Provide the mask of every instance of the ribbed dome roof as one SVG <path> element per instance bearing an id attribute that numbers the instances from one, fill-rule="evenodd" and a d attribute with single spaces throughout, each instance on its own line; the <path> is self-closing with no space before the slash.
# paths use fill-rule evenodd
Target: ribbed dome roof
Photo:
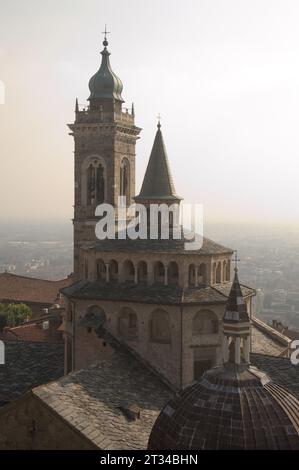
<path id="1" fill-rule="evenodd" d="M 106 38 L 103 43 L 104 47 L 103 51 L 101 52 L 102 58 L 101 66 L 94 76 L 90 79 L 89 83 L 90 95 L 88 100 L 97 99 L 114 99 L 119 101 L 124 102 L 124 101 L 121 95 L 123 88 L 122 82 L 121 81 L 112 70 L 109 58 L 110 54 L 107 49 L 108 43 Z"/>
<path id="2" fill-rule="evenodd" d="M 267 375 L 255 368 L 231 363 L 227 363 L 223 366 L 214 368 L 206 372 L 199 381 L 185 389 L 166 405 L 155 422 L 149 439 L 148 448 L 152 450 L 221 449 L 299 449 L 299 402 L 295 397 L 282 387 L 272 382 Z"/>

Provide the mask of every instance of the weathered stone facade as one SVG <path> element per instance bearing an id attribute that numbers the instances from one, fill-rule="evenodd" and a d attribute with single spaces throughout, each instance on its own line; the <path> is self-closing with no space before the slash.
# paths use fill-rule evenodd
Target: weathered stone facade
<path id="1" fill-rule="evenodd" d="M 135 302 L 78 299 L 74 305 L 73 325 L 69 321 L 66 327 L 73 350 L 73 369 L 77 370 L 88 366 L 98 360 L 108 357 L 111 353 L 109 346 L 93 328 L 82 326 L 82 322 L 85 316 L 91 311 L 103 312 L 105 319 L 105 328 L 119 341 L 124 343 L 177 388 L 182 388 L 200 376 L 204 370 L 221 363 L 222 332 L 221 325 L 225 300 L 221 303 L 196 305 L 170 305 Z M 249 313 L 251 308 L 251 297 L 247 297 L 247 304 Z M 71 326 L 74 332 L 72 337 Z"/>
<path id="2" fill-rule="evenodd" d="M 75 202 L 74 225 L 74 272 L 78 271 L 79 248 L 86 243 L 95 241 L 95 213 L 96 203 L 87 204 L 87 170 L 90 164 L 101 164 L 104 169 L 104 202 L 116 205 L 120 194 L 120 179 L 121 165 L 124 159 L 128 162 L 130 179 L 129 184 L 129 202 L 135 192 L 135 144 L 140 130 L 134 124 L 134 116 L 121 111 L 108 113 L 101 118 L 97 113 L 90 110 L 84 111 L 76 111 L 76 122 L 70 126 L 75 143 Z"/>
<path id="3" fill-rule="evenodd" d="M 31 393 L 25 397 L 11 404 L 0 410 L 0 449 L 5 450 L 92 450 L 97 448 L 87 439 L 74 428 L 68 425 L 53 411 Z"/>
<path id="4" fill-rule="evenodd" d="M 105 201 L 115 207 L 120 196 L 126 196 L 127 205 L 134 201 L 145 206 L 148 215 L 150 204 L 180 205 L 181 198 L 176 194 L 161 129 L 159 123 L 140 194 L 135 197 L 135 147 L 140 131 L 135 125 L 135 113 L 122 110 L 122 84 L 111 68 L 105 39 L 101 69 L 90 80 L 90 106 L 81 111 L 76 103 L 76 121 L 69 126 L 75 142 L 75 203 L 74 226 L 74 264 L 76 284 L 62 291 L 68 300 L 65 322 L 66 354 L 66 372 L 86 367 L 96 360 L 109 356 L 109 348 L 98 334 L 98 329 L 95 325 L 83 323 L 89 318 L 98 319 L 117 340 L 124 343 L 173 385 L 178 388 L 183 387 L 201 375 L 204 370 L 220 362 L 221 352 L 221 322 L 231 283 L 231 256 L 233 251 L 204 238 L 201 246 L 194 250 L 185 246 L 184 239 L 154 240 L 97 240 L 95 234 L 96 217 L 95 212 L 97 205 Z M 244 294 L 249 306 L 254 291 L 246 288 Z M 169 217 L 170 226 L 174 228 L 174 220 Z"/>

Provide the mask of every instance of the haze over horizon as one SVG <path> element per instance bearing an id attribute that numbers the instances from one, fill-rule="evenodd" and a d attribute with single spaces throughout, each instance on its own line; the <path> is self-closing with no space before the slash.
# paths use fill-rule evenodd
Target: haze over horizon
<path id="1" fill-rule="evenodd" d="M 210 0 L 188 1 L 173 8 L 171 0 L 149 1 L 128 0 L 121 3 L 115 0 L 45 0 L 41 2 L 12 0 L 1 5 L 0 33 L 0 78 L 6 87 L 6 103 L 0 106 L 1 163 L 0 184 L 0 220 L 68 220 L 72 219 L 73 189 L 73 141 L 66 124 L 73 121 L 75 97 L 83 104 L 88 96 L 88 81 L 99 66 L 103 38 L 101 33 L 107 22 L 110 33 L 108 37 L 112 68 L 122 80 L 124 87 L 123 95 L 128 108 L 134 100 L 137 125 L 143 128 L 137 147 L 137 192 L 140 187 L 154 138 L 158 112 L 162 114 L 162 128 L 177 192 L 188 202 L 203 203 L 205 216 L 209 222 L 299 226 L 298 155 L 299 151 L 298 124 L 299 92 L 299 4 L 294 0 L 254 0 L 250 2 Z"/>

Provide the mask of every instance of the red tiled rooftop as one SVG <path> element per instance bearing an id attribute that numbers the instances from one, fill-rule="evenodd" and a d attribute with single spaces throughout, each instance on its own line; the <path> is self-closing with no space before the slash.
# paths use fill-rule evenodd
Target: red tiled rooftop
<path id="1" fill-rule="evenodd" d="M 36 320 L 20 325 L 16 327 L 9 328 L 5 328 L 1 335 L 0 339 L 7 341 L 15 341 L 36 342 L 59 343 L 63 343 L 63 339 L 62 332 L 58 329 L 62 321 L 58 318 L 54 318 L 49 316 L 45 316 L 44 318 L 40 318 Z M 49 322 L 49 327 L 46 329 L 43 328 L 43 322 Z"/>
<path id="2" fill-rule="evenodd" d="M 0 273 L 0 302 L 3 301 L 32 302 L 38 303 L 51 304 L 55 303 L 58 293 L 60 289 L 69 285 L 72 281 L 70 278 L 54 281 L 40 279 L 21 276 L 9 273 Z"/>

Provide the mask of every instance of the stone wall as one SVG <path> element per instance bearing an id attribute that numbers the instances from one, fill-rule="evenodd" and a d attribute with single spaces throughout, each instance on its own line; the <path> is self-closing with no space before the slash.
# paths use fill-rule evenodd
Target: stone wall
<path id="1" fill-rule="evenodd" d="M 0 450 L 90 450 L 95 449 L 94 445 L 76 430 L 71 428 L 67 423 L 62 420 L 36 397 L 31 392 L 27 396 L 0 409 Z"/>
<path id="2" fill-rule="evenodd" d="M 84 243 L 93 242 L 95 238 L 94 226 L 90 225 L 95 219 L 95 211 L 96 205 L 88 205 L 86 200 L 87 188 L 87 168 L 89 163 L 94 159 L 99 160 L 104 169 L 105 189 L 105 202 L 113 205 L 117 204 L 120 193 L 120 168 L 123 158 L 126 158 L 130 166 L 130 174 L 129 183 L 130 195 L 128 203 L 132 203 L 132 198 L 135 194 L 135 147 L 140 129 L 135 126 L 133 117 L 124 123 L 116 122 L 112 122 L 115 118 L 113 112 L 106 123 L 101 119 L 94 121 L 95 116 L 93 112 L 86 111 L 86 118 L 83 122 L 79 119 L 73 124 L 69 125 L 75 142 L 75 155 L 74 174 L 75 178 L 74 213 L 74 270 L 76 275 L 78 275 L 79 267 L 79 249 Z"/>
<path id="3" fill-rule="evenodd" d="M 177 387 L 185 386 L 194 380 L 194 358 L 196 353 L 197 361 L 202 355 L 203 361 L 206 357 L 208 348 L 213 365 L 219 364 L 221 360 L 221 324 L 225 305 L 191 306 L 170 306 L 145 304 L 129 302 L 105 301 L 88 301 L 78 300 L 76 304 L 76 316 L 74 351 L 75 355 L 75 369 L 79 369 L 108 356 L 113 352 L 109 345 L 92 330 L 79 326 L 88 309 L 94 306 L 99 306 L 106 314 L 106 327 L 113 336 L 127 345 L 162 375 L 171 383 Z M 169 319 L 170 341 L 157 341 L 151 337 L 151 318 L 155 311 L 166 312 Z M 193 320 L 196 314 L 207 311 L 218 320 L 217 332 L 213 333 L 193 334 Z M 136 314 L 138 331 L 135 338 L 124 337 L 119 329 L 119 319 L 123 308 Z"/>

